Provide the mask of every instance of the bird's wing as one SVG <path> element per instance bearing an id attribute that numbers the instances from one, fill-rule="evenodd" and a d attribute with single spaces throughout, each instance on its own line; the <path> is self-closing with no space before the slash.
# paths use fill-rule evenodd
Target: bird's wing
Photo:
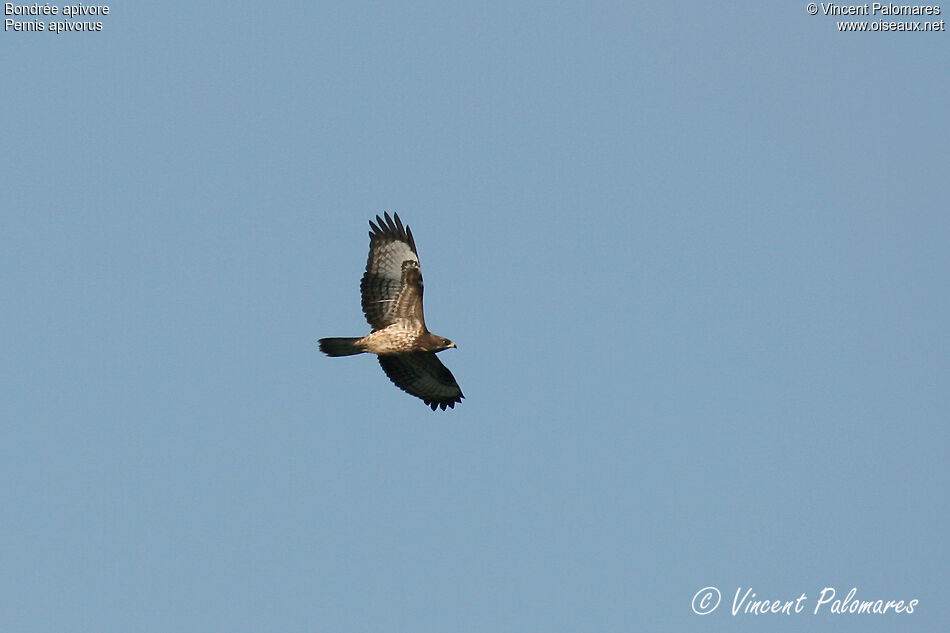
<path id="1" fill-rule="evenodd" d="M 396 213 L 394 220 L 387 212 L 382 219 L 378 215 L 375 224 L 370 220 L 370 246 L 366 269 L 361 281 L 361 292 L 362 308 L 367 320 L 374 331 L 385 328 L 401 320 L 410 320 L 413 328 L 424 329 L 423 304 L 423 284 L 419 260 L 411 230 L 403 224 Z"/>
<path id="2" fill-rule="evenodd" d="M 383 370 L 394 384 L 404 391 L 423 400 L 432 410 L 452 408 L 464 398 L 460 388 L 450 370 L 444 366 L 434 352 L 413 352 L 413 353 L 393 355 L 381 355 L 377 357 Z"/>

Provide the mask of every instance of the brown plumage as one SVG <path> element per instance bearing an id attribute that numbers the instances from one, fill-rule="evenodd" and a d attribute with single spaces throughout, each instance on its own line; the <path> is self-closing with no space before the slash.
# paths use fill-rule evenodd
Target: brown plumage
<path id="1" fill-rule="evenodd" d="M 371 333 L 361 338 L 325 338 L 319 340 L 320 350 L 330 356 L 345 356 L 363 353 L 375 353 L 385 373 L 397 387 L 421 399 L 434 410 L 452 408 L 464 397 L 452 374 L 436 357 L 436 353 L 456 346 L 452 341 L 429 332 L 425 324 L 423 312 L 423 283 L 418 255 L 411 230 L 402 223 L 397 213 L 392 219 L 387 212 L 383 218 L 377 215 L 375 224 L 370 220 L 370 248 L 365 271 L 360 284 L 363 312 L 372 329 Z"/>

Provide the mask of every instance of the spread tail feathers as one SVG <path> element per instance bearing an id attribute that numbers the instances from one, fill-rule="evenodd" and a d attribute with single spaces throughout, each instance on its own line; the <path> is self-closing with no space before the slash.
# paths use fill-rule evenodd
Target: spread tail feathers
<path id="1" fill-rule="evenodd" d="M 364 350 L 355 344 L 360 338 L 347 338 L 323 338 L 319 340 L 319 347 L 322 352 L 332 357 L 348 356 L 363 353 Z"/>

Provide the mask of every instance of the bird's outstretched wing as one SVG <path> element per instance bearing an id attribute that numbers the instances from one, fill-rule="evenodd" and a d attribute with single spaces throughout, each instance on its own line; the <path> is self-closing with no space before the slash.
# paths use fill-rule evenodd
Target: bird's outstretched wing
<path id="1" fill-rule="evenodd" d="M 423 284 L 419 260 L 411 231 L 408 226 L 404 227 L 397 213 L 393 219 L 385 212 L 384 218 L 376 217 L 376 223 L 370 222 L 370 246 L 366 269 L 361 281 L 361 292 L 362 308 L 367 320 L 374 331 L 382 329 L 404 319 L 410 320 L 413 328 L 424 329 L 423 304 Z"/>
<path id="2" fill-rule="evenodd" d="M 452 408 L 464 398 L 460 388 L 450 370 L 444 366 L 433 352 L 414 352 L 405 354 L 378 356 L 379 363 L 386 374 L 395 385 L 404 391 L 423 400 L 432 410 Z"/>

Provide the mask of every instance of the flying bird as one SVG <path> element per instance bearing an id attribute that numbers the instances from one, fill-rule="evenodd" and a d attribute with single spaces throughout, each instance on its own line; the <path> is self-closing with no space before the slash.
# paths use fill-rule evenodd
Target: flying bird
<path id="1" fill-rule="evenodd" d="M 377 215 L 375 224 L 370 220 L 370 247 L 365 272 L 360 283 L 362 310 L 373 331 L 364 337 L 319 339 L 319 350 L 332 357 L 369 353 L 376 354 L 380 365 L 392 382 L 402 390 L 423 400 L 432 410 L 454 408 L 464 397 L 453 375 L 436 356 L 437 352 L 457 346 L 452 341 L 427 331 L 423 313 L 423 282 L 417 250 L 410 227 L 403 225 L 397 213 L 391 218 L 387 211 L 382 219 Z"/>

